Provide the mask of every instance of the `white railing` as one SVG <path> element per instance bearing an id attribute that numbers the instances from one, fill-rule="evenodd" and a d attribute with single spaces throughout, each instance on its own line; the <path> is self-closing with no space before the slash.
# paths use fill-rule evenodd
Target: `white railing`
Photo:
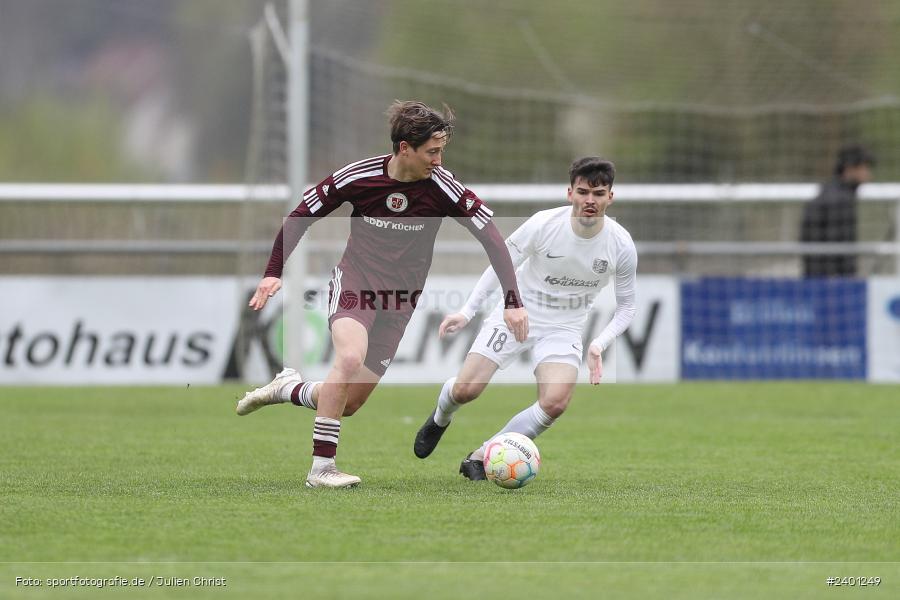
<path id="1" fill-rule="evenodd" d="M 226 184 L 76 184 L 0 183 L 0 201 L 89 201 L 120 202 L 139 201 L 170 202 L 287 202 L 291 195 L 287 184 L 256 185 Z M 631 202 L 761 202 L 801 202 L 814 198 L 820 187 L 814 183 L 742 183 L 738 184 L 617 184 L 614 188 L 619 199 Z M 564 200 L 567 183 L 552 184 L 477 184 L 468 186 L 485 201 L 496 203 L 544 203 Z M 859 188 L 859 198 L 863 201 L 900 201 L 900 183 L 870 183 Z"/>
<path id="2" fill-rule="evenodd" d="M 265 202 L 288 204 L 291 189 L 285 184 L 258 185 L 222 184 L 70 184 L 0 183 L 0 202 L 152 202 L 156 203 Z M 654 204 L 691 203 L 715 203 L 804 202 L 814 198 L 820 187 L 814 183 L 769 183 L 711 184 L 616 184 L 615 189 L 618 202 Z M 110 240 L 0 239 L 0 253 L 70 253 L 74 252 L 148 254 L 267 252 L 272 247 L 269 241 L 239 245 L 232 240 Z M 862 242 L 850 244 L 802 244 L 798 242 L 694 241 L 637 241 L 638 251 L 646 255 L 749 255 L 854 254 L 896 257 L 897 271 L 900 272 L 900 242 Z M 477 184 L 469 187 L 489 203 L 545 204 L 564 201 L 567 184 L 554 184 Z M 859 188 L 860 202 L 894 202 L 894 231 L 900 233 L 900 183 L 870 183 Z M 482 249 L 473 241 L 437 243 L 435 251 L 465 254 L 481 253 Z M 341 250 L 344 241 L 336 242 L 310 242 L 308 250 Z"/>
<path id="3" fill-rule="evenodd" d="M 280 184 L 250 186 L 246 185 L 214 184 L 54 184 L 31 183 L 15 184 L 0 184 L 0 201 L 59 202 L 136 202 L 140 201 L 163 202 L 225 202 L 270 201 L 287 202 L 290 195 L 289 186 Z"/>

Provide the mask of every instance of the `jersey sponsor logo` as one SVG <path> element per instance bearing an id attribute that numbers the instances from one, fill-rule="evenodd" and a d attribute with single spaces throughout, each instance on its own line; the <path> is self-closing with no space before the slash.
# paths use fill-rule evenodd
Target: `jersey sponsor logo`
<path id="1" fill-rule="evenodd" d="M 470 211 L 474 205 L 475 201 L 473 198 L 468 198 L 465 200 L 466 210 L 466 211 Z"/>
<path id="2" fill-rule="evenodd" d="M 424 224 L 408 224 L 396 221 L 366 216 L 363 216 L 363 221 L 368 224 L 383 229 L 398 231 L 411 231 L 415 232 L 424 230 L 425 226 Z"/>
<path id="3" fill-rule="evenodd" d="M 594 299 L 594 294 L 590 292 L 567 294 L 561 294 L 556 291 L 550 292 L 546 292 L 538 290 L 529 290 L 524 293 L 524 297 L 526 306 L 536 306 L 544 309 L 556 311 L 577 311 L 590 310 L 593 305 Z M 594 286 L 590 289 L 594 289 L 599 286 Z"/>
<path id="4" fill-rule="evenodd" d="M 546 255 L 546 257 L 550 259 L 562 258 L 565 256 L 563 255 L 552 255 L 548 252 Z"/>
<path id="5" fill-rule="evenodd" d="M 608 261 L 603 259 L 594 259 L 592 269 L 595 273 L 599 274 L 606 273 L 608 266 Z"/>
<path id="6" fill-rule="evenodd" d="M 588 280 L 573 278 L 565 275 L 560 277 L 550 276 L 545 277 L 544 282 L 552 285 L 566 287 L 585 287 L 594 288 L 599 287 L 600 280 Z"/>
<path id="7" fill-rule="evenodd" d="M 408 206 L 408 199 L 403 193 L 392 193 L 387 197 L 386 202 L 387 208 L 396 213 L 403 212 Z"/>

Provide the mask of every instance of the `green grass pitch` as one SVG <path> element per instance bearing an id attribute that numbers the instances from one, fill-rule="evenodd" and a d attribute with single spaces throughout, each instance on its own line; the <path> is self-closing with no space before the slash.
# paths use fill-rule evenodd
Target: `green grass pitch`
<path id="1" fill-rule="evenodd" d="M 435 453 L 423 462 L 412 455 L 413 435 L 432 408 L 438 387 L 380 387 L 359 414 L 344 421 L 337 464 L 364 482 L 354 490 L 307 490 L 303 485 L 311 450 L 311 412 L 288 404 L 237 418 L 232 409 L 244 386 L 196 388 L 0 388 L 0 597 L 45 598 L 221 598 L 467 598 L 516 595 L 526 598 L 745 598 L 900 597 L 900 387 L 828 382 L 580 386 L 567 414 L 537 441 L 544 461 L 536 481 L 521 490 L 506 491 L 486 482 L 467 482 L 456 471 L 465 454 L 534 399 L 534 387 L 493 386 L 477 402 L 461 410 Z M 146 580 L 143 586 L 95 588 L 81 583 L 51 590 L 48 578 L 116 578 Z M 881 577 L 880 585 L 849 591 L 827 586 L 826 577 Z M 193 582 L 193 577 L 225 578 L 226 587 Z M 16 577 L 38 579 L 42 586 L 17 584 Z"/>

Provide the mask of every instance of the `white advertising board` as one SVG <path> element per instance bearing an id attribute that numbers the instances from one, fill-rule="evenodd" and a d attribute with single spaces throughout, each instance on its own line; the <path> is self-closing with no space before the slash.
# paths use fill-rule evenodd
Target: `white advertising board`
<path id="1" fill-rule="evenodd" d="M 308 379 L 324 379 L 333 358 L 327 320 L 327 281 L 309 280 L 304 299 L 305 321 L 299 326 L 283 321 L 282 310 L 285 294 L 278 294 L 261 313 L 252 311 L 245 304 L 257 281 L 240 282 L 229 277 L 2 277 L 0 287 L 0 384 L 216 384 L 229 377 L 256 383 L 267 381 L 282 365 L 281 342 L 283 336 L 301 335 L 306 359 L 301 370 Z M 637 315 L 630 329 L 604 356 L 604 381 L 673 381 L 678 377 L 679 325 L 680 314 L 678 284 L 675 278 L 646 276 L 638 278 Z M 458 371 L 479 329 L 475 322 L 455 336 L 440 341 L 436 332 L 443 316 L 461 306 L 477 278 L 465 276 L 431 277 L 385 378 L 385 383 L 440 383 Z M 585 345 L 599 333 L 613 315 L 615 304 L 611 289 L 606 289 L 598 300 L 582 335 Z M 498 374 L 494 381 L 532 384 L 534 380 L 528 356 Z M 587 382 L 587 369 L 583 366 L 580 381 Z M 246 334 L 238 344 L 239 326 Z"/>
<path id="2" fill-rule="evenodd" d="M 637 314 L 628 332 L 619 338 L 604 356 L 604 382 L 651 381 L 675 381 L 678 377 L 680 337 L 680 311 L 678 282 L 676 278 L 660 276 L 638 277 Z M 443 315 L 460 308 L 477 278 L 461 276 L 431 276 L 428 281 L 417 309 L 407 328 L 396 355 L 383 379 L 384 383 L 439 383 L 454 375 L 462 364 L 478 332 L 477 324 L 473 323 L 456 335 L 440 340 L 436 334 Z M 308 349 L 305 373 L 312 379 L 324 379 L 331 359 L 330 344 L 322 298 L 327 295 L 327 286 L 322 282 L 307 291 L 307 321 L 302 328 L 288 326 L 284 328 L 285 335 L 297 335 L 298 329 L 303 331 L 304 346 Z M 609 286 L 600 295 L 588 320 L 583 336 L 584 345 L 597 336 L 613 315 L 616 301 Z M 524 357 L 497 374 L 492 381 L 511 383 L 534 383 L 529 356 Z M 587 368 L 583 364 L 580 381 L 587 382 Z"/>
<path id="3" fill-rule="evenodd" d="M 81 277 L 2 277 L 0 285 L 0 384 L 108 384 L 129 383 L 208 384 L 220 382 L 237 324 L 238 285 L 233 278 L 181 277 L 177 278 Z"/>
<path id="4" fill-rule="evenodd" d="M 631 326 L 616 342 L 617 362 L 617 381 L 622 382 L 667 382 L 678 381 L 680 374 L 681 313 L 679 280 L 675 277 L 646 275 L 637 277 L 637 311 Z M 606 321 L 612 317 L 610 313 L 605 315 Z"/>
<path id="5" fill-rule="evenodd" d="M 900 278 L 884 277 L 873 277 L 868 280 L 867 332 L 868 346 L 868 379 L 874 382 L 900 382 Z"/>

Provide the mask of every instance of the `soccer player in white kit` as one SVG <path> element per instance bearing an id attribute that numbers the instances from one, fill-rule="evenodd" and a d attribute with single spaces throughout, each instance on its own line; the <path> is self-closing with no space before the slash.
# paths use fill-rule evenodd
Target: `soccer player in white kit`
<path id="1" fill-rule="evenodd" d="M 506 240 L 515 267 L 521 294 L 529 315 L 529 333 L 525 342 L 517 342 L 502 320 L 502 305 L 498 304 L 484 323 L 458 375 L 446 381 L 440 393 L 436 409 L 419 430 L 414 443 L 414 452 L 420 459 L 431 455 L 459 406 L 478 398 L 496 371 L 506 367 L 522 353 L 530 349 L 538 388 L 538 401 L 513 417 L 498 433 L 517 432 L 533 439 L 549 428 L 566 409 L 573 393 L 583 355 L 582 332 L 596 296 L 610 281 L 614 281 L 616 307 L 613 319 L 590 344 L 587 357 L 591 384 L 598 384 L 602 375 L 601 353 L 629 326 L 635 313 L 635 284 L 637 261 L 635 246 L 628 231 L 605 214 L 613 199 L 614 163 L 595 157 L 585 157 L 575 161 L 570 168 L 570 185 L 567 195 L 570 205 L 537 212 Z M 460 312 L 446 316 L 440 326 L 439 335 L 453 334 L 467 324 L 500 282 L 490 266 L 482 275 Z M 460 473 L 472 480 L 484 479 L 483 445 L 467 456 L 460 466 Z"/>

